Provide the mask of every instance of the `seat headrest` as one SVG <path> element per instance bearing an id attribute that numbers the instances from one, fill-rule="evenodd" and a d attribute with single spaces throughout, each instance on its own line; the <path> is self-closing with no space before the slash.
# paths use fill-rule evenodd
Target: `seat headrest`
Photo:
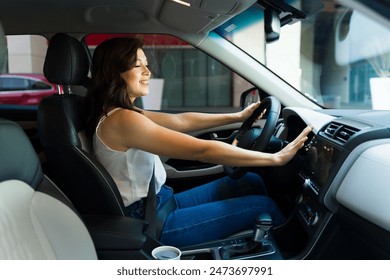
<path id="1" fill-rule="evenodd" d="M 63 33 L 57 33 L 50 40 L 45 59 L 44 66 L 44 76 L 52 83 L 60 85 L 87 85 L 89 80 L 88 74 L 89 70 L 89 62 L 87 54 L 80 42 L 75 38 Z"/>
<path id="2" fill-rule="evenodd" d="M 23 181 L 35 189 L 43 179 L 43 174 L 39 159 L 29 139 L 21 127 L 17 123 L 0 118 L 0 182 L 14 179 Z"/>

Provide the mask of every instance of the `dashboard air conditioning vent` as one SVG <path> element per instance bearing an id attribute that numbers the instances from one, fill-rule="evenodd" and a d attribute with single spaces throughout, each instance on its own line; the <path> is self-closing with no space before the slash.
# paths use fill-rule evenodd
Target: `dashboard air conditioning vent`
<path id="1" fill-rule="evenodd" d="M 336 132 L 335 137 L 335 139 L 340 141 L 341 142 L 346 143 L 353 135 L 359 131 L 360 130 L 352 127 L 347 126 L 343 126 Z"/>
<path id="2" fill-rule="evenodd" d="M 324 132 L 325 132 L 325 134 L 331 138 L 334 138 L 334 136 L 338 130 L 339 129 L 343 126 L 342 125 L 337 123 L 332 122 L 332 123 L 329 124 L 326 128 Z"/>
<path id="3" fill-rule="evenodd" d="M 339 142 L 344 144 L 344 143 L 348 142 L 348 140 L 352 138 L 352 137 L 355 133 L 359 132 L 359 129 L 349 126 L 338 123 L 332 122 L 325 129 L 324 133 L 329 137 Z"/>

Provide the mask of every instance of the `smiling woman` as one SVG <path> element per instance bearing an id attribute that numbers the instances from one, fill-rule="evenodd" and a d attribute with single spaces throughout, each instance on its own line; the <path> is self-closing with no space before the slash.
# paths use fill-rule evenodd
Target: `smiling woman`
<path id="1" fill-rule="evenodd" d="M 151 74 L 148 68 L 147 59 L 142 49 L 142 41 L 133 37 L 122 37 L 107 40 L 98 46 L 94 52 L 91 85 L 87 95 L 91 103 L 90 136 L 93 140 L 94 155 L 107 169 L 117 184 L 126 208 L 127 216 L 144 219 L 145 203 L 151 178 L 155 178 L 155 190 L 158 199 L 157 212 L 170 200 L 176 205 L 161 223 L 162 224 L 160 240 L 165 244 L 177 246 L 188 246 L 225 237 L 244 230 L 251 229 L 256 217 L 263 212 L 270 214 L 276 226 L 283 224 L 285 219 L 275 202 L 267 195 L 261 179 L 257 174 L 248 174 L 238 180 L 226 177 L 178 194 L 173 194 L 173 189 L 165 185 L 166 172 L 159 156 L 165 156 L 188 160 L 194 158 L 204 162 L 245 166 L 276 166 L 286 164 L 304 144 L 311 129 L 306 129 L 299 137 L 278 153 L 270 155 L 256 151 L 251 151 L 216 141 L 203 141 L 179 132 L 190 132 L 245 120 L 253 114 L 259 103 L 252 104 L 239 113 L 225 114 L 203 114 L 199 113 L 171 114 L 153 112 L 139 109 L 134 106 L 135 98 L 149 94 L 148 83 Z M 228 230 L 223 227 L 228 221 L 232 222 Z"/>
<path id="2" fill-rule="evenodd" d="M 121 73 L 121 76 L 127 85 L 127 93 L 132 103 L 134 104 L 136 98 L 148 95 L 149 93 L 149 80 L 151 76 L 151 73 L 148 67 L 147 59 L 143 50 L 139 48 L 137 51 L 136 56 L 137 57 L 135 65 L 132 65 L 130 70 Z"/>
<path id="3" fill-rule="evenodd" d="M 15 121 L 25 130 L 40 160 L 46 181 L 54 181 L 77 210 L 93 239 L 99 259 L 152 259 L 151 251 L 160 245 L 177 244 L 185 259 L 390 259 L 389 203 L 388 186 L 390 172 L 380 168 L 373 169 L 372 161 L 386 167 L 390 137 L 390 116 L 388 96 L 390 8 L 387 0 L 183 0 L 186 5 L 170 0 L 139 1 L 113 0 L 0 0 L 0 16 L 7 38 L 0 46 L 0 52 L 9 51 L 8 59 L 0 61 L 1 74 L 42 73 L 61 90 L 32 106 L 0 104 L 0 117 Z M 149 180 L 155 178 L 157 214 L 164 212 L 163 224 L 156 224 L 162 234 L 158 237 L 150 236 L 148 219 L 142 219 Z M 12 152 L 0 157 L 0 174 L 5 174 L 10 161 L 23 169 L 34 156 Z M 20 137 L 0 132 L 3 143 L 20 143 Z M 110 43 L 127 41 L 132 43 L 113 52 Z M 1 245 L 11 249 L 15 243 L 6 238 L 1 240 Z M 263 118 L 253 123 L 262 108 L 267 106 Z M 76 228 L 59 217 L 59 221 L 70 230 Z M 13 228 L 0 222 L 0 229 L 10 232 Z M 5 191 L 20 199 L 16 188 Z M 11 201 L 0 198 L 0 209 Z M 46 204 L 41 204 L 42 213 L 50 214 Z M 92 106 L 92 113 L 85 108 L 86 103 Z M 384 99 L 377 105 L 377 94 Z M 9 223 L 19 220 L 13 215 Z M 152 108 L 146 100 L 155 102 Z"/>

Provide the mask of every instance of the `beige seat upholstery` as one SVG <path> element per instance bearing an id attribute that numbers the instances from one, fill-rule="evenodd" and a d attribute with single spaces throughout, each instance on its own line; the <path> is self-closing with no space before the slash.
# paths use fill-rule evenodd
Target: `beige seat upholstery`
<path id="1" fill-rule="evenodd" d="M 89 232 L 73 206 L 61 191 L 43 174 L 39 160 L 28 138 L 18 124 L 0 118 L 0 255 L 0 259 L 73 259 L 97 259 L 96 251 Z"/>

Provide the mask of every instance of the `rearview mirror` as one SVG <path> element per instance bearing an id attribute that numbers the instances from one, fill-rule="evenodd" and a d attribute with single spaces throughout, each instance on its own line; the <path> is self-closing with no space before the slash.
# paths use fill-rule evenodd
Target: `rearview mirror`
<path id="1" fill-rule="evenodd" d="M 265 38 L 267 43 L 273 42 L 279 39 L 280 35 L 281 22 L 278 14 L 274 9 L 270 8 L 266 8 L 264 12 L 264 22 Z"/>

